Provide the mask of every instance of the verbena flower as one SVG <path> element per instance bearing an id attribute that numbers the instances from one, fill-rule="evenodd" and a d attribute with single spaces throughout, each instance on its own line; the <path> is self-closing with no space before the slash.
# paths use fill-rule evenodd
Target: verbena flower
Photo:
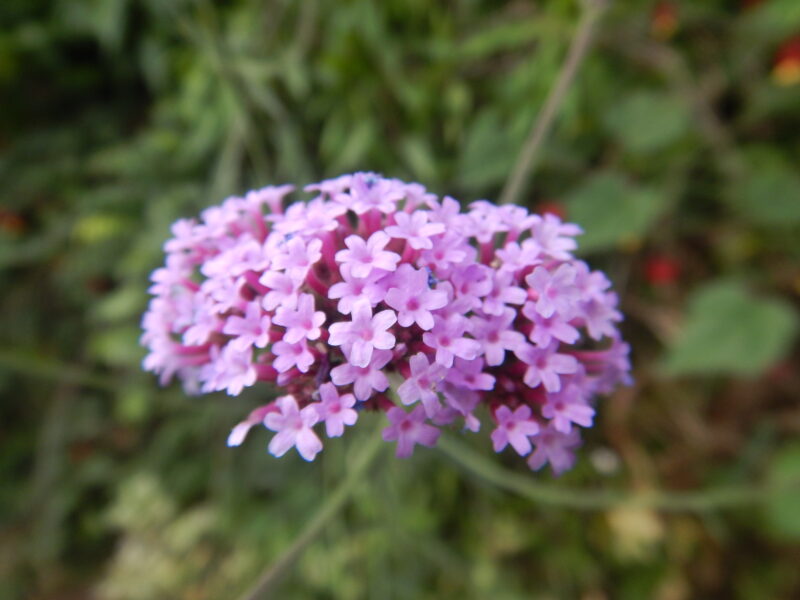
<path id="1" fill-rule="evenodd" d="M 287 205 L 292 186 L 266 187 L 203 211 L 199 220 L 179 220 L 173 227 L 164 267 L 153 272 L 152 300 L 143 321 L 142 343 L 150 350 L 143 364 L 166 384 L 176 374 L 190 391 L 238 393 L 262 381 L 284 388 L 287 393 L 254 411 L 233 429 L 227 443 L 237 447 L 259 423 L 275 433 L 268 450 L 278 457 L 293 448 L 309 461 L 322 449 L 321 432 L 336 438 L 356 423 L 360 409 L 385 411 L 389 422 L 383 439 L 397 443 L 397 456 L 410 456 L 415 445 L 434 446 L 441 428 L 455 423 L 475 432 L 488 420 L 495 452 L 510 446 L 535 470 L 549 464 L 557 475 L 573 465 L 581 429 L 593 425 L 596 397 L 629 380 L 628 348 L 616 327 L 622 318 L 608 279 L 572 255 L 580 229 L 550 214 L 538 216 L 521 207 L 475 202 L 465 212 L 454 198 L 437 198 L 421 185 L 358 172 L 305 187 L 314 197 Z"/>

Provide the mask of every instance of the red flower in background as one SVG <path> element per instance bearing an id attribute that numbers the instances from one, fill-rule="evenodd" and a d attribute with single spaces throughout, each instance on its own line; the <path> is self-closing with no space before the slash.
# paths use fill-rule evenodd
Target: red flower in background
<path id="1" fill-rule="evenodd" d="M 654 286 L 662 286 L 674 284 L 678 279 L 681 273 L 680 264 L 672 257 L 665 255 L 654 255 L 647 259 L 644 269 L 645 278 L 647 282 Z"/>
<path id="2" fill-rule="evenodd" d="M 657 2 L 651 13 L 651 22 L 650 29 L 653 36 L 662 40 L 666 40 L 672 37 L 676 33 L 679 24 L 677 3 L 668 1 Z"/>
<path id="3" fill-rule="evenodd" d="M 778 85 L 787 86 L 797 84 L 800 80 L 800 35 L 795 35 L 784 42 L 778 49 L 776 53 L 772 70 L 772 78 Z"/>

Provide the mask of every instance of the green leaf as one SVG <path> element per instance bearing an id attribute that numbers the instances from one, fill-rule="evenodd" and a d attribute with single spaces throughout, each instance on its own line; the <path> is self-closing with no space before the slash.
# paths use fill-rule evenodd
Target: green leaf
<path id="1" fill-rule="evenodd" d="M 689 121 L 689 113 L 685 104 L 679 98 L 653 92 L 639 91 L 628 96 L 619 103 L 614 105 L 606 112 L 604 120 L 607 128 L 627 150 L 633 153 L 647 153 L 660 150 L 679 139 L 688 131 Z"/>
<path id="2" fill-rule="evenodd" d="M 800 510 L 798 510 L 798 498 L 800 498 L 800 444 L 796 443 L 783 449 L 773 460 L 769 468 L 768 482 L 771 487 L 786 491 L 771 494 L 768 498 L 765 507 L 767 524 L 777 537 L 783 539 L 800 539 Z"/>
<path id="3" fill-rule="evenodd" d="M 668 373 L 674 375 L 720 373 L 747 376 L 755 376 L 770 366 L 787 352 L 797 330 L 798 322 L 797 316 L 791 307 L 781 300 L 756 297 L 740 284 L 727 281 L 715 281 L 696 291 L 689 300 L 688 314 L 683 332 L 668 351 L 665 368 Z"/>
<path id="4" fill-rule="evenodd" d="M 758 225 L 773 226 L 791 226 L 800 223 L 800 176 L 779 163 L 772 163 L 767 165 L 761 165 L 745 177 L 731 185 L 725 197 L 729 204 L 746 219 Z"/>
<path id="5" fill-rule="evenodd" d="M 468 132 L 463 152 L 459 158 L 459 179 L 466 187 L 481 190 L 493 185 L 501 183 L 506 176 L 513 163 L 517 147 L 511 141 L 509 133 L 502 123 L 497 113 L 492 111 L 485 111 L 476 118 Z"/>
<path id="6" fill-rule="evenodd" d="M 612 248 L 621 244 L 639 241 L 666 209 L 666 198 L 655 190 L 634 186 L 618 173 L 607 171 L 593 176 L 567 196 L 566 200 L 570 222 L 574 221 L 583 227 L 585 232 L 579 239 L 579 247 L 582 252 Z"/>

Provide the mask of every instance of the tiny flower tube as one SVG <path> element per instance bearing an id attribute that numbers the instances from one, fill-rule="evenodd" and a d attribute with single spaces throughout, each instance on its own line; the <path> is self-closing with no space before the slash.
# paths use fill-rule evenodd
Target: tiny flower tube
<path id="1" fill-rule="evenodd" d="M 240 446 L 257 425 L 274 432 L 267 450 L 277 457 L 294 449 L 306 460 L 313 460 L 323 448 L 322 438 L 340 437 L 357 424 L 362 410 L 384 411 L 388 422 L 382 437 L 395 445 L 397 457 L 409 457 L 417 446 L 435 446 L 442 428 L 454 425 L 475 433 L 486 423 L 496 452 L 509 446 L 535 470 L 547 465 L 558 475 L 573 465 L 583 429 L 593 426 L 598 396 L 630 382 L 629 348 L 617 329 L 622 317 L 607 277 L 573 256 L 581 230 L 552 212 L 537 216 L 518 206 L 498 206 L 481 199 L 466 208 L 449 196 L 439 198 L 418 184 L 357 172 L 304 187 L 308 200 L 287 201 L 294 186 L 265 187 L 202 211 L 199 219 L 181 219 L 172 228 L 173 237 L 165 244 L 166 264 L 152 274 L 151 301 L 143 320 L 144 368 L 157 374 L 163 385 L 176 376 L 190 393 L 224 391 L 233 396 L 266 381 L 283 389 L 278 398 L 256 409 L 230 432 L 228 446 Z"/>

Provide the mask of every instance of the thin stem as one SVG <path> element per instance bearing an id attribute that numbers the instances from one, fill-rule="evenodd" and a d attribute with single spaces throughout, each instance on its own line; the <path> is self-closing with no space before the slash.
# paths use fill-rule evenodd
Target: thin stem
<path id="1" fill-rule="evenodd" d="M 572 489 L 550 484 L 540 484 L 531 478 L 506 470 L 472 450 L 466 445 L 449 436 L 441 436 L 437 446 L 450 458 L 467 470 L 496 486 L 541 504 L 547 504 L 563 508 L 592 511 L 606 510 L 620 506 L 650 508 L 665 512 L 698 512 L 740 507 L 758 503 L 775 494 L 788 492 L 800 486 L 800 482 L 791 482 L 781 486 L 735 486 L 683 492 L 644 491 L 640 492 L 628 492 L 616 490 Z"/>
<path id="2" fill-rule="evenodd" d="M 262 574 L 255 585 L 239 599 L 242 600 L 256 600 L 267 597 L 274 589 L 281 579 L 300 557 L 307 546 L 317 538 L 328 524 L 346 504 L 359 484 L 363 482 L 366 474 L 385 445 L 381 437 L 382 423 L 380 428 L 355 454 L 353 467 L 339 486 L 318 510 L 293 542 Z"/>
<path id="3" fill-rule="evenodd" d="M 597 22 L 607 7 L 607 0 L 582 0 L 583 9 L 577 29 L 555 83 L 551 89 L 518 157 L 515 165 L 500 195 L 499 204 L 515 203 L 524 190 L 525 186 L 530 183 L 530 176 L 542 143 L 551 129 L 558 111 L 585 56 L 591 42 Z"/>

